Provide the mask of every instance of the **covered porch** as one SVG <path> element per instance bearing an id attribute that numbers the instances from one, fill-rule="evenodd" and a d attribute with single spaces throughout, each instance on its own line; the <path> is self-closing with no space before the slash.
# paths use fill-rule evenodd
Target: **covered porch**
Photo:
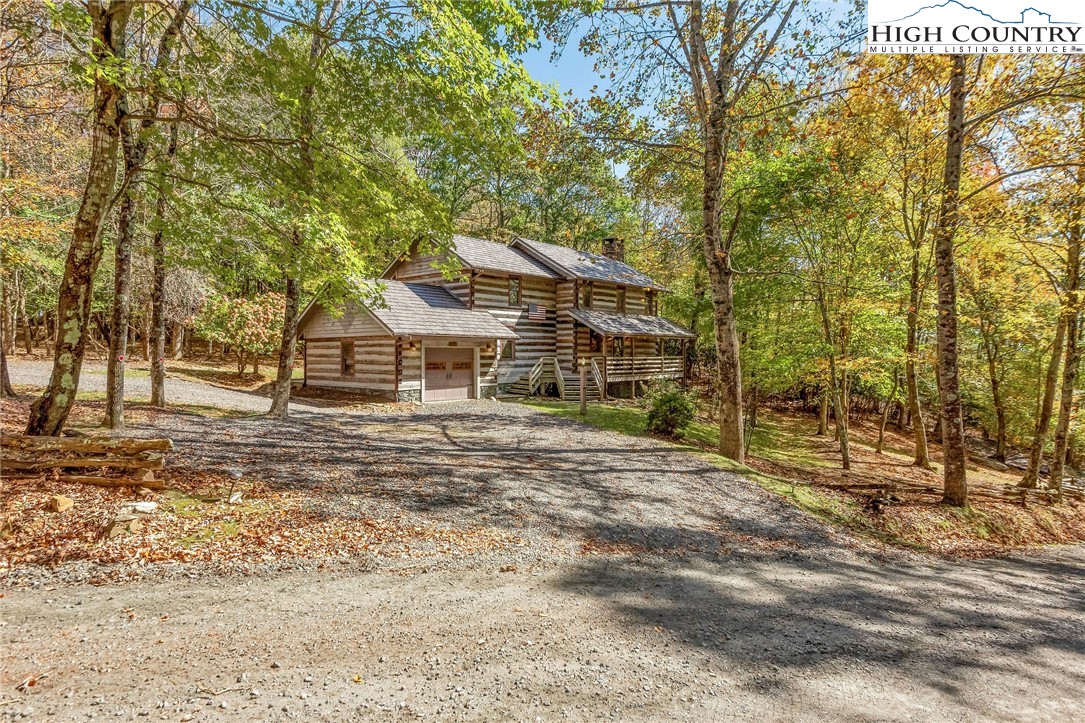
<path id="1" fill-rule="evenodd" d="M 575 336 L 577 341 L 575 353 L 577 364 L 583 363 L 589 367 L 589 373 L 604 399 L 618 391 L 617 384 L 627 388 L 629 395 L 636 396 L 638 383 L 662 379 L 671 379 L 684 382 L 688 379 L 687 352 L 688 345 L 696 336 L 691 331 L 663 317 L 624 314 L 577 309 L 570 312 L 578 327 Z"/>

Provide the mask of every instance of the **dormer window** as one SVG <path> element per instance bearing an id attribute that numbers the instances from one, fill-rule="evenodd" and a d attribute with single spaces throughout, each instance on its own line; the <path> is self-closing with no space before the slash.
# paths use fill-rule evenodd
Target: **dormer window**
<path id="1" fill-rule="evenodd" d="M 617 313 L 624 314 L 626 313 L 626 287 L 618 287 L 616 293 L 616 309 Z"/>
<path id="2" fill-rule="evenodd" d="M 658 298 L 656 290 L 648 290 L 646 293 L 646 307 L 647 315 L 654 316 L 658 316 Z"/>
<path id="3" fill-rule="evenodd" d="M 508 282 L 508 303 L 510 307 L 521 307 L 521 286 L 522 282 L 520 277 L 509 277 Z"/>

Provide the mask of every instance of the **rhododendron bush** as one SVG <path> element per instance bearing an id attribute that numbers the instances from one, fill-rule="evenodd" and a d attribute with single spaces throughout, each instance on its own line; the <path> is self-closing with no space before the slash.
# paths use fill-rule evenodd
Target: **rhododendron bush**
<path id="1" fill-rule="evenodd" d="M 278 293 L 266 293 L 249 298 L 231 298 L 220 295 L 210 295 L 194 320 L 196 332 L 209 341 L 222 344 L 236 358 L 238 374 L 242 374 L 247 363 L 251 361 L 253 365 L 253 373 L 258 373 L 259 356 L 271 354 L 276 351 L 281 340 L 281 321 L 284 313 L 285 297 Z"/>

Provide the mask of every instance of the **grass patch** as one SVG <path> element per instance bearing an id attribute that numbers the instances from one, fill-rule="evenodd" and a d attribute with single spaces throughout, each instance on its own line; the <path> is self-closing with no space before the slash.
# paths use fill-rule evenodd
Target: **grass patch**
<path id="1" fill-rule="evenodd" d="M 184 548 L 212 541 L 230 539 L 239 535 L 242 529 L 241 523 L 236 521 L 220 521 L 203 528 L 183 538 L 179 542 Z"/>
<path id="2" fill-rule="evenodd" d="M 161 506 L 165 509 L 169 510 L 179 517 L 193 518 L 201 516 L 201 506 L 206 502 L 199 497 L 189 495 L 183 492 L 175 490 L 168 490 L 164 492 L 166 499 L 161 502 Z"/>

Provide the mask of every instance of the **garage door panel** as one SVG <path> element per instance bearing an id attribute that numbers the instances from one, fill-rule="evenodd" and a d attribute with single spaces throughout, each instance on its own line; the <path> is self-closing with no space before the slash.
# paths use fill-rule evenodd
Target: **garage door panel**
<path id="1" fill-rule="evenodd" d="M 474 352 L 472 348 L 427 347 L 425 351 L 426 358 L 425 369 L 425 388 L 424 401 L 439 401 L 461 399 L 468 399 L 473 396 L 475 371 L 474 362 Z"/>

